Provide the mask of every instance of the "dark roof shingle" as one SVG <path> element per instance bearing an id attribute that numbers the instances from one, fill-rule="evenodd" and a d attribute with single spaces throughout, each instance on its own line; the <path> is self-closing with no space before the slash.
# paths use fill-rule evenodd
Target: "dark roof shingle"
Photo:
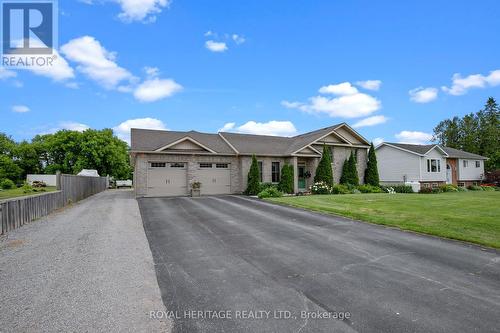
<path id="1" fill-rule="evenodd" d="M 386 142 L 386 144 L 401 148 L 421 155 L 425 154 L 434 147 L 437 146 L 444 150 L 448 156 L 448 157 L 452 158 L 475 159 L 481 159 L 483 160 L 488 158 L 479 155 L 452 148 L 451 148 L 436 144 L 424 145 L 410 144 L 396 143 L 392 143 Z"/>

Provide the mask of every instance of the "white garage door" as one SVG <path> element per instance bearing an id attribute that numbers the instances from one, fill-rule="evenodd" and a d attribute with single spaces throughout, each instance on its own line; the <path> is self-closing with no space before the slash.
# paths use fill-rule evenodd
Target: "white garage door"
<path id="1" fill-rule="evenodd" d="M 153 197 L 172 196 L 182 196 L 188 194 L 187 179 L 187 163 L 154 162 L 149 162 L 147 181 L 148 187 L 147 196 Z"/>
<path id="2" fill-rule="evenodd" d="M 195 172 L 195 179 L 201 183 L 201 195 L 230 194 L 230 164 L 226 163 L 198 163 L 198 166 Z"/>

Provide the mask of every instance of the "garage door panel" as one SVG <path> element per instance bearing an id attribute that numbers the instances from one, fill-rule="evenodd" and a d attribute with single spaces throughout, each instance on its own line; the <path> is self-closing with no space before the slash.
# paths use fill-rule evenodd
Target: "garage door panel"
<path id="1" fill-rule="evenodd" d="M 216 164 L 211 164 L 211 167 L 200 167 L 201 165 L 208 166 L 206 163 L 201 163 L 195 172 L 195 177 L 201 184 L 201 194 L 204 195 L 227 194 L 231 194 L 230 185 L 230 170 L 229 165 L 224 163 Z"/>
<path id="2" fill-rule="evenodd" d="M 187 184 L 187 172 L 186 163 L 154 163 L 150 165 L 159 165 L 159 167 L 150 167 L 148 170 L 148 196 L 180 196 L 187 195 L 188 191 Z"/>

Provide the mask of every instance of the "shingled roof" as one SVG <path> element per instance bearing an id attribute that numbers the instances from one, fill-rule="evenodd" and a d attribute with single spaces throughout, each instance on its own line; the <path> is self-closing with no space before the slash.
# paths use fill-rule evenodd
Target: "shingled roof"
<path id="1" fill-rule="evenodd" d="M 184 138 L 188 137 L 196 141 L 219 154 L 244 154 L 271 155 L 288 156 L 309 145 L 321 138 L 327 135 L 344 124 L 342 123 L 292 137 L 274 136 L 258 135 L 223 132 L 216 134 L 202 133 L 194 131 L 184 132 L 157 130 L 131 129 L 131 151 L 154 151 Z"/>
<path id="2" fill-rule="evenodd" d="M 386 142 L 386 144 L 407 150 L 416 153 L 420 155 L 424 155 L 433 148 L 437 146 L 443 150 L 447 154 L 449 158 L 477 159 L 482 160 L 486 160 L 487 158 L 483 156 L 452 148 L 451 148 L 436 144 L 424 145 L 411 144 L 397 143 L 392 143 Z"/>
<path id="3" fill-rule="evenodd" d="M 217 134 L 204 133 L 193 131 L 186 132 L 158 130 L 136 129 L 131 129 L 131 151 L 153 151 L 187 137 L 201 143 L 208 148 L 220 154 L 235 154 L 234 150 Z"/>

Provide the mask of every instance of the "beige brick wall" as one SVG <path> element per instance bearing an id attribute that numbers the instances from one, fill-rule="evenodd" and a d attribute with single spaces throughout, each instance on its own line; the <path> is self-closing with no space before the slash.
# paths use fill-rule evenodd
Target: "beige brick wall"
<path id="1" fill-rule="evenodd" d="M 196 170 L 198 163 L 230 163 L 231 183 L 231 193 L 240 193 L 242 192 L 241 188 L 240 165 L 238 158 L 229 156 L 216 156 L 194 155 L 147 154 L 138 154 L 135 159 L 134 176 L 134 183 L 136 195 L 138 197 L 144 197 L 147 193 L 147 173 L 149 162 L 182 162 L 187 163 L 187 170 L 188 184 L 194 180 L 194 170 Z"/>
<path id="2" fill-rule="evenodd" d="M 272 162 L 280 162 L 280 171 L 285 163 L 292 164 L 292 158 L 270 157 L 263 157 L 257 156 L 257 160 L 263 162 L 263 183 L 270 183 L 272 180 Z M 241 186 L 242 192 L 247 188 L 247 182 L 248 174 L 251 164 L 252 156 L 240 156 L 241 180 Z"/>

